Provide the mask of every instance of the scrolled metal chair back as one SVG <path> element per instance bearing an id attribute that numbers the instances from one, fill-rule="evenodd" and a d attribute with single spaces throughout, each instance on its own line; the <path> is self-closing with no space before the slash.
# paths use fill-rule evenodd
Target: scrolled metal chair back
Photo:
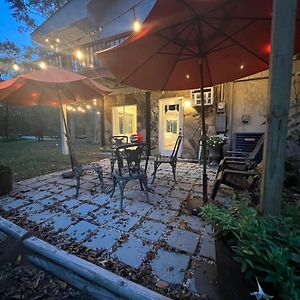
<path id="1" fill-rule="evenodd" d="M 146 172 L 148 163 L 149 155 L 149 148 L 148 144 L 142 143 L 134 143 L 126 145 L 121 145 L 116 148 L 116 155 L 118 166 L 118 172 L 121 177 L 126 172 L 130 176 L 135 175 Z M 144 154 L 145 156 L 145 166 L 143 169 L 141 166 L 141 162 Z"/>

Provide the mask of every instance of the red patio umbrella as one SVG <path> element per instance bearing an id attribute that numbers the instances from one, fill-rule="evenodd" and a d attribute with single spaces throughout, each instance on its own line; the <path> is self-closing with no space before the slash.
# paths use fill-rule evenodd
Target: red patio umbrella
<path id="1" fill-rule="evenodd" d="M 96 82 L 81 75 L 62 69 L 50 67 L 46 69 L 20 75 L 15 78 L 1 82 L 0 85 L 0 101 L 3 101 L 13 105 L 23 105 L 27 106 L 40 104 L 43 105 L 48 105 L 69 104 L 79 101 L 87 101 L 97 97 L 102 96 L 111 92 L 110 89 Z"/>
<path id="2" fill-rule="evenodd" d="M 0 83 L 0 102 L 2 101 L 14 105 L 22 105 L 26 106 L 41 105 L 61 106 L 64 125 L 66 132 L 66 137 L 68 141 L 70 137 L 66 121 L 62 107 L 62 104 L 70 104 L 76 102 L 85 102 L 94 98 L 111 93 L 110 89 L 96 82 L 81 75 L 62 69 L 50 67 L 46 69 L 20 75 L 15 78 L 1 82 Z M 69 148 L 71 157 L 72 167 L 73 168 L 73 162 L 71 150 Z"/>
<path id="3" fill-rule="evenodd" d="M 204 115 L 204 105 L 203 88 L 230 81 L 250 75 L 267 69 L 269 60 L 272 13 L 272 0 L 158 0 L 145 21 L 142 30 L 128 38 L 123 44 L 96 53 L 105 62 L 112 73 L 120 82 L 139 88 L 151 90 L 176 90 L 201 88 L 202 106 L 201 112 L 202 122 L 203 166 L 203 199 L 207 201 L 206 146 L 206 133 Z M 298 19 L 295 43 L 295 52 L 300 52 L 300 38 L 299 21 Z M 298 6 L 298 18 L 300 14 Z"/>

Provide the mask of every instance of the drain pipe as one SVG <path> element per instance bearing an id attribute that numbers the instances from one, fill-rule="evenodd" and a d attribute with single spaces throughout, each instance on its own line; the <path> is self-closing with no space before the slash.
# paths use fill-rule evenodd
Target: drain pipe
<path id="1" fill-rule="evenodd" d="M 144 287 L 93 264 L 58 248 L 42 240 L 30 235 L 29 232 L 7 220 L 1 217 L 0 218 L 0 231 L 15 238 L 21 242 L 26 249 L 30 250 L 29 259 L 36 264 L 57 276 L 58 276 L 59 270 L 66 270 L 67 274 L 63 279 L 73 285 L 76 281 L 78 283 L 77 287 L 84 287 L 84 290 L 88 292 L 97 289 L 97 293 L 110 293 L 111 299 L 116 299 L 145 300 L 170 300 L 169 298 Z M 82 281 L 80 277 L 84 278 Z"/>

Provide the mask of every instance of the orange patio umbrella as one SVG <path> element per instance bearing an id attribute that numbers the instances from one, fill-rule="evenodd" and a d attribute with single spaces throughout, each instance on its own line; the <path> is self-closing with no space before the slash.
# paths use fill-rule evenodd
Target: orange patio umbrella
<path id="1" fill-rule="evenodd" d="M 114 76 L 121 82 L 137 88 L 152 90 L 176 90 L 200 88 L 202 101 L 201 115 L 202 119 L 203 169 L 203 199 L 207 201 L 206 146 L 207 137 L 205 125 L 204 102 L 203 88 L 235 80 L 268 69 L 269 62 L 272 15 L 272 0 L 157 0 L 157 1 L 144 23 L 140 32 L 134 34 L 121 44 L 104 51 L 97 52 L 98 56 L 104 61 Z M 300 52 L 300 8 L 298 4 L 295 46 L 295 52 Z"/>

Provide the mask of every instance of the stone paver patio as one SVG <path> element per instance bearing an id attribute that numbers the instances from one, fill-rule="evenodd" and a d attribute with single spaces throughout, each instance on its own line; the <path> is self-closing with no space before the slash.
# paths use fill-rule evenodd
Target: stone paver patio
<path id="1" fill-rule="evenodd" d="M 140 187 L 138 182 L 129 182 L 126 188 L 123 213 L 118 212 L 119 204 L 119 194 L 117 188 L 114 197 L 102 193 L 99 184 L 96 174 L 88 173 L 82 176 L 79 198 L 75 198 L 75 179 L 63 179 L 60 172 L 26 180 L 15 184 L 12 194 L 0 198 L 0 207 L 3 211 L 13 213 L 14 218 L 25 218 L 37 224 L 42 228 L 48 227 L 53 234 L 64 236 L 66 240 L 81 244 L 95 252 L 101 250 L 110 258 L 136 270 L 142 267 L 148 268 L 154 277 L 165 282 L 169 285 L 177 285 L 187 288 L 192 292 L 202 292 L 195 288 L 194 269 L 201 264 L 202 259 L 214 261 L 214 246 L 210 237 L 212 230 L 201 221 L 199 217 L 193 216 L 186 206 L 189 197 L 201 197 L 201 167 L 195 163 L 179 162 L 177 168 L 177 176 L 178 184 L 174 184 L 171 170 L 167 167 L 159 170 L 155 184 L 149 186 L 151 190 L 149 194 L 150 202 L 146 203 L 146 198 Z M 107 183 L 111 182 L 109 173 L 110 167 L 109 160 L 100 160 L 104 173 L 104 178 Z M 215 170 L 208 168 L 209 191 L 215 176 Z M 226 190 L 218 195 L 220 202 L 231 196 L 231 190 Z M 149 174 L 152 166 L 150 161 Z"/>

